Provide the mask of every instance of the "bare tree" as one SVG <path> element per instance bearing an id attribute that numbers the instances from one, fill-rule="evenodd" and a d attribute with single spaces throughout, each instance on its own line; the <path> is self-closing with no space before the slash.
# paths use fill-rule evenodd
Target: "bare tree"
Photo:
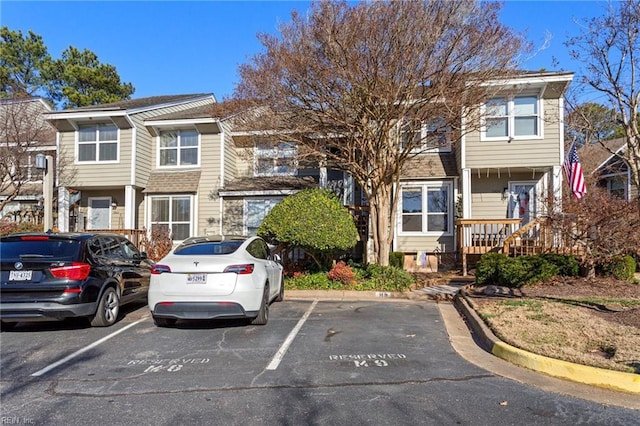
<path id="1" fill-rule="evenodd" d="M 608 11 L 605 15 L 586 21 L 581 34 L 568 40 L 566 44 L 570 49 L 571 56 L 583 62 L 585 68 L 582 83 L 605 97 L 609 107 L 615 112 L 616 123 L 622 127 L 627 144 L 627 149 L 618 153 L 611 153 L 619 156 L 627 165 L 631 172 L 633 183 L 640 189 L 640 132 L 639 121 L 640 89 L 640 0 L 624 0 L 619 2 L 612 2 Z M 586 132 L 599 126 L 588 114 L 582 114 L 579 121 Z M 637 202 L 640 207 L 640 195 Z M 605 144 L 600 141 L 606 150 Z"/>
<path id="2" fill-rule="evenodd" d="M 257 129 L 266 129 L 298 145 L 302 155 L 316 156 L 330 166 L 348 172 L 362 188 L 368 200 L 372 226 L 374 261 L 386 266 L 393 235 L 392 229 L 402 168 L 410 157 L 443 141 L 438 137 L 401 137 L 423 125 L 437 131 L 428 135 L 446 133 L 455 139 L 474 128 L 474 107 L 488 97 L 486 82 L 509 77 L 517 68 L 520 53 L 525 53 L 526 47 L 520 36 L 499 23 L 498 14 L 502 5 L 492 2 L 426 0 L 420 1 L 363 2 L 351 6 L 342 0 L 313 2 L 307 15 L 292 13 L 292 22 L 282 25 L 278 36 L 263 34 L 259 36 L 266 51 L 240 67 L 241 81 L 234 94 L 234 98 L 252 101 L 264 108 L 252 125 Z"/>
<path id="3" fill-rule="evenodd" d="M 29 190 L 35 190 L 34 185 L 30 182 L 42 180 L 42 172 L 35 169 L 34 164 L 35 155 L 39 152 L 47 154 L 55 154 L 55 131 L 52 126 L 43 119 L 42 113 L 51 110 L 40 99 L 34 98 L 3 99 L 0 104 L 0 193 L 3 197 L 0 201 L 0 212 L 8 204 Z"/>

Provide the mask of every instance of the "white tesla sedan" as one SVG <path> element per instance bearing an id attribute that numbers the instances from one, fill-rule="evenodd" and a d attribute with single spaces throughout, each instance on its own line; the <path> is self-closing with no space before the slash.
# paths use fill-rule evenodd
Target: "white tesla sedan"
<path id="1" fill-rule="evenodd" d="M 155 264 L 152 270 L 148 298 L 148 304 L 156 326 L 173 326 L 177 319 L 217 319 L 248 318 L 254 325 L 265 325 L 268 320 L 270 302 L 283 300 L 284 294 L 283 268 L 277 255 L 271 255 L 269 247 L 264 240 L 258 237 L 214 236 L 192 237 L 184 241 L 166 256 Z"/>

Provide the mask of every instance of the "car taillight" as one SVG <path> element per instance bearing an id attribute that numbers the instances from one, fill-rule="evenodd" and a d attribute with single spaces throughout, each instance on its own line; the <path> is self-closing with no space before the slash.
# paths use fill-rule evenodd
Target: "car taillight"
<path id="1" fill-rule="evenodd" d="M 21 240 L 26 241 L 44 241 L 49 240 L 49 237 L 47 236 L 23 236 L 22 235 Z"/>
<path id="2" fill-rule="evenodd" d="M 54 277 L 59 278 L 74 280 L 83 280 L 87 278 L 89 274 L 91 267 L 89 264 L 80 262 L 73 262 L 70 266 L 58 267 L 51 268 L 50 271 Z"/>
<path id="3" fill-rule="evenodd" d="M 254 264 L 239 264 L 237 265 L 231 265 L 225 268 L 224 272 L 235 273 L 241 275 L 246 274 L 250 274 L 253 272 L 254 268 Z"/>
<path id="4" fill-rule="evenodd" d="M 151 274 L 156 274 L 169 273 L 171 272 L 171 268 L 169 266 L 160 264 L 154 264 L 151 270 Z"/>

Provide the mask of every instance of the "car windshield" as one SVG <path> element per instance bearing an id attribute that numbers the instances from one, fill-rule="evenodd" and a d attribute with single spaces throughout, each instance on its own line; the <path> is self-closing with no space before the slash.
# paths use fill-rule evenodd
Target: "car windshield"
<path id="1" fill-rule="evenodd" d="M 0 260 L 13 262 L 34 259 L 61 260 L 67 261 L 79 259 L 80 242 L 72 240 L 49 239 L 47 240 L 4 240 L 0 245 Z"/>
<path id="2" fill-rule="evenodd" d="M 242 245 L 243 241 L 233 241 L 229 242 L 212 242 L 192 244 L 182 247 L 178 247 L 173 254 L 180 255 L 224 255 L 233 253 Z"/>

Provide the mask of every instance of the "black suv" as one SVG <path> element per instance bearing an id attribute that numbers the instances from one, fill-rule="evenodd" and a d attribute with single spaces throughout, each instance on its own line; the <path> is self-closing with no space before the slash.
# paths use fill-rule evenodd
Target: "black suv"
<path id="1" fill-rule="evenodd" d="M 121 305 L 138 299 L 146 303 L 152 262 L 126 238 L 120 235 L 99 233 L 24 233 L 0 237 L 0 321 L 3 329 L 12 328 L 17 322 L 84 317 L 89 318 L 92 326 L 109 326 L 116 322 Z"/>

